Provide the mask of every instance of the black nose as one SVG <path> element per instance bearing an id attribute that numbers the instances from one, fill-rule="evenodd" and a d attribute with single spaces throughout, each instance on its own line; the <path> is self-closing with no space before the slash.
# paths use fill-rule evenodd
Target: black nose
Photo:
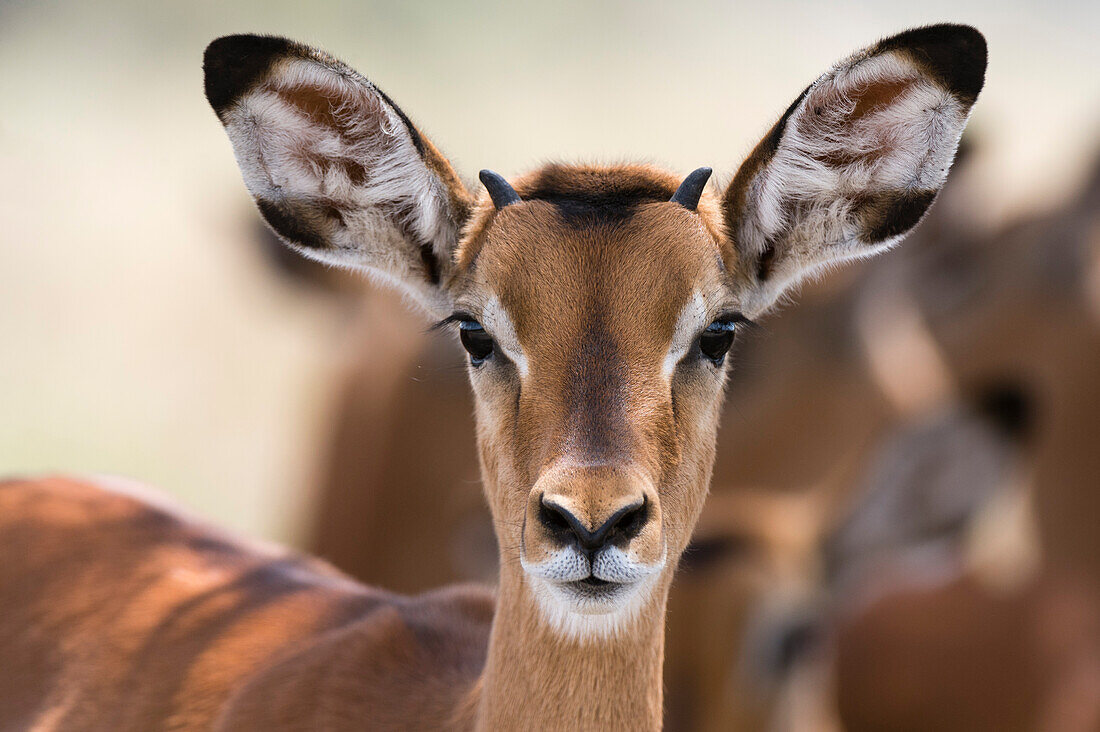
<path id="1" fill-rule="evenodd" d="M 543 526 L 552 534 L 564 542 L 575 542 L 582 551 L 593 553 L 607 544 L 620 540 L 628 540 L 637 536 L 645 525 L 648 511 L 645 497 L 616 511 L 596 529 L 591 530 L 571 512 L 562 506 L 543 496 L 540 502 L 539 519 Z"/>

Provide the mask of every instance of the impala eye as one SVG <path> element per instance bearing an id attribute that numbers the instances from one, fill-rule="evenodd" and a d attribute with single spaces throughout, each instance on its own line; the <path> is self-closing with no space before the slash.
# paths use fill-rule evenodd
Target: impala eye
<path id="1" fill-rule="evenodd" d="M 492 338 L 476 320 L 459 320 L 459 327 L 460 341 L 470 356 L 471 364 L 475 366 L 479 366 L 492 355 L 494 348 L 494 342 Z"/>
<path id="2" fill-rule="evenodd" d="M 704 357 L 713 362 L 716 366 L 720 366 L 723 362 L 734 341 L 737 324 L 734 320 L 721 319 L 712 323 L 699 337 L 699 350 Z"/>

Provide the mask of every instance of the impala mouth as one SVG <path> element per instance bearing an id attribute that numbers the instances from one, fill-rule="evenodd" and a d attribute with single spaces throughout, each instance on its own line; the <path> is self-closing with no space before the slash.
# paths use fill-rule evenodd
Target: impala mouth
<path id="1" fill-rule="evenodd" d="M 590 574 L 589 576 L 580 580 L 570 581 L 560 583 L 561 586 L 573 592 L 589 598 L 602 598 L 611 599 L 618 593 L 631 587 L 637 583 L 633 582 L 615 582 L 602 579 Z"/>
<path id="2" fill-rule="evenodd" d="M 611 582 L 599 578 L 594 575 L 590 575 L 590 576 L 579 581 L 582 583 L 594 587 L 600 587 L 611 584 Z"/>
<path id="3" fill-rule="evenodd" d="M 560 632 L 573 638 L 605 637 L 618 633 L 629 625 L 649 596 L 655 576 L 625 582 L 605 580 L 590 574 L 580 579 L 570 580 L 548 580 L 535 577 L 532 586 L 544 617 Z"/>
<path id="4" fill-rule="evenodd" d="M 585 613 L 598 613 L 613 612 L 621 607 L 623 602 L 638 588 L 638 581 L 622 582 L 610 581 L 592 575 L 581 579 L 554 583 L 556 594 L 573 606 L 575 611 Z"/>
<path id="5" fill-rule="evenodd" d="M 572 637 L 604 636 L 617 632 L 632 620 L 650 595 L 650 591 L 665 564 L 664 554 L 655 564 L 642 564 L 617 547 L 607 546 L 592 556 L 574 546 L 566 546 L 557 549 L 541 562 L 531 563 L 524 552 L 520 556 L 521 564 L 530 581 L 530 585 L 546 619 L 560 631 Z"/>

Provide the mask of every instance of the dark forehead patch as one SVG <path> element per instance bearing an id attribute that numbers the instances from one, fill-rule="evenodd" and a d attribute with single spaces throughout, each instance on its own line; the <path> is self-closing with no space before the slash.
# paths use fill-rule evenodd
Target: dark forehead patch
<path id="1" fill-rule="evenodd" d="M 677 183 L 663 176 L 654 175 L 652 171 L 627 167 L 609 168 L 590 168 L 551 164 L 521 182 L 516 189 L 523 201 L 541 200 L 550 203 L 557 208 L 564 223 L 577 227 L 619 222 L 632 216 L 640 205 L 669 201 L 675 191 Z"/>
<path id="2" fill-rule="evenodd" d="M 626 364 L 610 332 L 604 315 L 598 307 L 591 307 L 586 315 L 586 325 L 574 356 L 569 362 L 569 374 L 565 385 L 566 413 L 576 448 L 595 461 L 610 459 L 627 444 L 623 427 L 625 420 L 623 409 Z"/>

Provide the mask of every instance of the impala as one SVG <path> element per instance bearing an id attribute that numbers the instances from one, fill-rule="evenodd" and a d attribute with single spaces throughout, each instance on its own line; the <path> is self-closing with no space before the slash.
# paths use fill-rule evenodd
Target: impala
<path id="1" fill-rule="evenodd" d="M 359 74 L 322 52 L 277 37 L 233 36 L 215 40 L 205 52 L 206 95 L 229 135 L 247 186 L 267 224 L 291 247 L 322 262 L 356 268 L 394 284 L 458 336 L 469 355 L 482 477 L 501 551 L 497 593 L 460 586 L 409 599 L 361 586 L 322 565 L 244 546 L 143 501 L 101 489 L 102 481 L 16 481 L 0 492 L 0 605 L 6 610 L 0 644 L 9 678 L 0 691 L 0 719 L 4 726 L 74 729 L 347 729 L 376 728 L 655 729 L 661 727 L 663 634 L 668 587 L 706 496 L 729 351 L 737 331 L 765 312 L 804 277 L 837 263 L 887 250 L 919 222 L 942 184 L 985 76 L 986 43 L 972 27 L 944 25 L 915 29 L 879 42 L 834 66 L 799 96 L 722 190 L 707 191 L 708 167 L 682 179 L 652 167 L 547 165 L 512 182 L 482 170 L 487 196 L 474 197 L 446 160 L 386 95 Z"/>

